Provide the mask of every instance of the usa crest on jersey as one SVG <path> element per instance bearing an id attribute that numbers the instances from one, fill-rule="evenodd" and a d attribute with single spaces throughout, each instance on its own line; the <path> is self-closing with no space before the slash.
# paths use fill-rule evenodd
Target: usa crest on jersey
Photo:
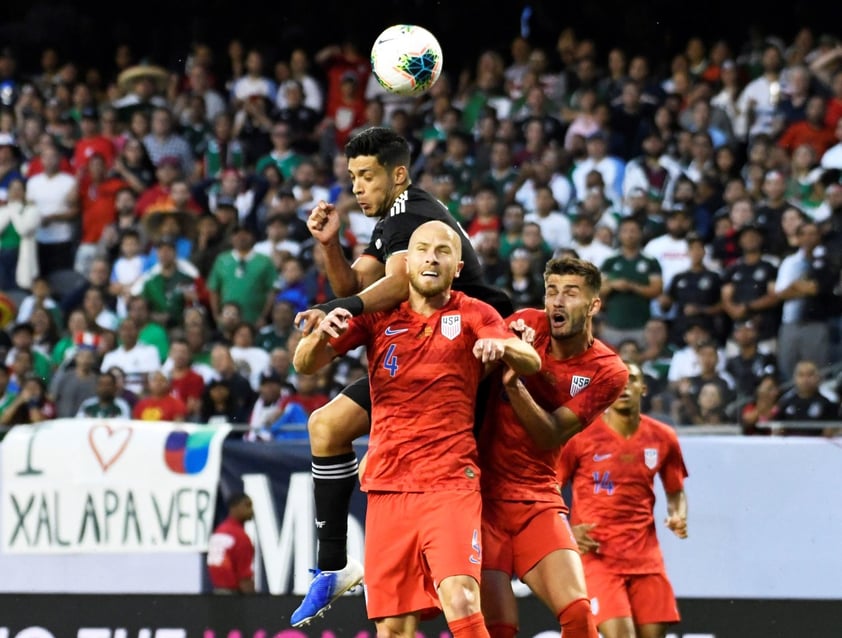
<path id="1" fill-rule="evenodd" d="M 646 467 L 650 469 L 654 469 L 657 465 L 658 461 L 658 448 L 644 448 L 644 460 Z"/>
<path id="2" fill-rule="evenodd" d="M 588 386 L 591 380 L 589 377 L 578 375 L 573 375 L 571 382 L 570 391 L 569 393 L 571 397 L 575 396 L 582 390 Z"/>
<path id="3" fill-rule="evenodd" d="M 441 332 L 443 336 L 450 340 L 454 340 L 461 332 L 461 315 L 455 315 L 442 316 L 441 320 Z"/>

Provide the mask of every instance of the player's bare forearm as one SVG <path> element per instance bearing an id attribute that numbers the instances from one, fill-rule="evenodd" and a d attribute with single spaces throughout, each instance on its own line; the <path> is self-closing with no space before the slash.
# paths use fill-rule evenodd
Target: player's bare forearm
<path id="1" fill-rule="evenodd" d="M 506 390 L 511 405 L 517 416 L 519 421 L 537 446 L 546 450 L 555 449 L 564 443 L 580 430 L 581 426 L 577 417 L 569 409 L 562 407 L 551 413 L 537 404 L 521 380 L 506 385 Z"/>
<path id="2" fill-rule="evenodd" d="M 314 331 L 301 339 L 298 344 L 294 353 L 293 360 L 293 366 L 298 373 L 307 374 L 313 374 L 331 362 L 336 354 L 329 342 L 329 336 L 320 331 Z"/>
<path id="3" fill-rule="evenodd" d="M 541 358 L 533 346 L 517 337 L 513 337 L 504 341 L 505 350 L 502 358 L 505 363 L 517 373 L 523 375 L 529 375 L 537 373 L 541 368 Z"/>
<path id="4" fill-rule="evenodd" d="M 409 286 L 407 274 L 404 272 L 388 274 L 367 287 L 358 294 L 363 303 L 365 313 L 370 313 L 391 310 L 407 299 L 409 295 Z"/>
<path id="5" fill-rule="evenodd" d="M 686 538 L 688 534 L 687 531 L 687 520 L 688 506 L 685 492 L 682 488 L 681 490 L 667 494 L 667 516 L 666 525 L 680 538 Z"/>
<path id="6" fill-rule="evenodd" d="M 330 285 L 335 295 L 342 297 L 357 294 L 362 288 L 359 275 L 347 260 L 339 241 L 322 244 L 325 261 L 325 268 Z"/>

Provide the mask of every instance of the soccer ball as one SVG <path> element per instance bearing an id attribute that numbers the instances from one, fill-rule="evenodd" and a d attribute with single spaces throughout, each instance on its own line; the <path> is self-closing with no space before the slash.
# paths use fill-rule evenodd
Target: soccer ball
<path id="1" fill-rule="evenodd" d="M 372 47 L 370 59 L 374 76 L 385 90 L 391 93 L 404 96 L 414 96 L 422 94 L 434 85 L 441 73 L 443 61 L 443 55 L 441 47 L 435 36 L 428 29 L 415 25 L 393 25 L 383 31 L 377 38 Z"/>

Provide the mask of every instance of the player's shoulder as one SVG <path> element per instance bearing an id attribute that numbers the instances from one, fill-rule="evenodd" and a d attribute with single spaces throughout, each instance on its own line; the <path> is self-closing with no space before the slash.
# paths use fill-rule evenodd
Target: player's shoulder
<path id="1" fill-rule="evenodd" d="M 430 193 L 416 186 L 411 186 L 400 194 L 385 217 L 387 221 L 398 218 L 404 214 L 432 219 L 440 219 L 445 216 L 448 211 L 445 205 Z"/>
<path id="2" fill-rule="evenodd" d="M 613 373 L 622 372 L 627 374 L 627 369 L 625 364 L 615 349 L 599 339 L 595 338 L 591 347 L 587 352 L 589 360 L 600 360 L 600 366 L 607 366 L 607 372 Z"/>
<path id="3" fill-rule="evenodd" d="M 535 308 L 524 308 L 516 311 L 507 318 L 507 323 L 521 319 L 528 325 L 533 328 L 537 328 L 547 324 L 546 310 Z"/>

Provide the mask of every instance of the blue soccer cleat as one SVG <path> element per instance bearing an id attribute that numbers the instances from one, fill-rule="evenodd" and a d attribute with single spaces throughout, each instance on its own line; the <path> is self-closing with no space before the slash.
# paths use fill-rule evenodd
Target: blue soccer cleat
<path id="1" fill-rule="evenodd" d="M 291 626 L 296 627 L 308 625 L 314 618 L 322 617 L 334 601 L 342 595 L 360 585 L 363 579 L 363 567 L 359 562 L 348 556 L 346 566 L 340 570 L 332 571 L 311 570 L 315 575 L 307 593 L 301 604 L 291 615 Z"/>

